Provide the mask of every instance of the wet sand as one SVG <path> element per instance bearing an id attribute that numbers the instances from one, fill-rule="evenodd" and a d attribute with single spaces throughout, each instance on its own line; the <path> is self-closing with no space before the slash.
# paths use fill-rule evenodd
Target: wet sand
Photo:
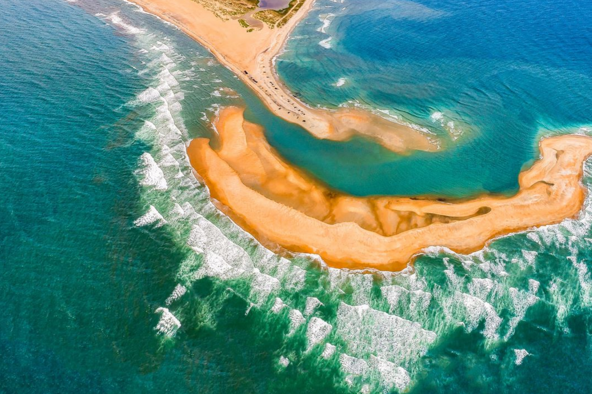
<path id="1" fill-rule="evenodd" d="M 520 191 L 512 197 L 485 196 L 461 202 L 446 202 L 423 199 L 381 197 L 356 198 L 331 190 L 282 159 L 266 141 L 261 127 L 244 121 L 242 109 L 231 107 L 223 110 L 215 122 L 219 135 L 218 147 L 213 150 L 208 139 L 195 139 L 187 149 L 192 166 L 209 187 L 212 197 L 224 205 L 228 214 L 242 226 L 263 242 L 280 245 L 288 250 L 318 254 L 331 266 L 358 269 L 372 268 L 393 271 L 402 270 L 418 254 L 430 246 L 443 246 L 460 253 L 470 253 L 480 249 L 497 236 L 555 223 L 578 214 L 585 199 L 585 190 L 580 184 L 584 160 L 592 154 L 592 137 L 573 135 L 546 138 L 540 142 L 541 158 L 529 169 L 521 173 L 519 179 Z"/>
<path id="2" fill-rule="evenodd" d="M 335 140 L 346 140 L 357 134 L 369 138 L 393 151 L 401 153 L 413 150 L 434 151 L 441 148 L 442 142 L 435 140 L 434 136 L 417 130 L 409 126 L 392 122 L 369 112 L 355 109 L 344 109 L 333 111 L 312 108 L 299 101 L 281 82 L 275 71 L 274 59 L 281 51 L 290 33 L 314 5 L 314 0 L 307 0 L 300 9 L 287 15 L 288 20 L 287 24 L 270 29 L 266 24 L 260 29 L 249 32 L 235 20 L 222 20 L 198 3 L 191 0 L 131 0 L 148 12 L 152 13 L 173 24 L 210 50 L 219 61 L 232 71 L 257 94 L 274 114 L 290 122 L 299 124 L 317 138 Z"/>

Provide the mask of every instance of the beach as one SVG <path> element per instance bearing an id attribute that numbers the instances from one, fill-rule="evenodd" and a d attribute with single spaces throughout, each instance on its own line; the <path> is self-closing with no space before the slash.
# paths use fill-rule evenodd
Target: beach
<path id="1" fill-rule="evenodd" d="M 541 159 L 519 176 L 519 193 L 511 197 L 484 195 L 469 200 L 449 202 L 431 198 L 353 197 L 331 189 L 284 160 L 266 141 L 262 128 L 243 120 L 243 109 L 233 107 L 222 110 L 215 122 L 220 146 L 213 150 L 208 139 L 193 140 L 187 150 L 192 166 L 207 185 L 218 207 L 268 247 L 318 254 L 332 267 L 397 271 L 405 268 L 418 255 L 430 247 L 439 246 L 461 253 L 477 251 L 499 236 L 557 222 L 578 215 L 586 194 L 580 184 L 583 162 L 592 152 L 592 138 L 580 136 L 564 136 L 544 139 L 540 144 Z M 215 57 L 255 92 L 275 115 L 300 125 L 318 139 L 346 140 L 357 134 L 369 138 L 394 152 L 403 153 L 414 150 L 433 151 L 443 148 L 438 142 L 410 127 L 394 123 L 365 111 L 348 109 L 333 111 L 310 108 L 292 96 L 279 79 L 274 68 L 274 59 L 281 51 L 290 33 L 315 2 L 307 0 L 283 26 L 269 27 L 248 30 L 234 19 L 224 20 L 195 1 L 133 0 L 136 4 L 172 23 L 210 50 Z"/>
<path id="2" fill-rule="evenodd" d="M 191 164 L 209 188 L 212 196 L 234 220 L 265 244 L 277 244 L 291 251 L 319 254 L 330 266 L 354 269 L 402 270 L 421 252 L 432 246 L 444 247 L 459 253 L 471 253 L 482 248 L 495 237 L 553 223 L 577 216 L 584 202 L 585 191 L 580 182 L 583 171 L 583 163 L 592 153 L 592 137 L 574 135 L 545 138 L 540 143 L 541 158 L 529 169 L 519 174 L 520 191 L 512 197 L 485 196 L 461 202 L 445 202 L 427 199 L 377 197 L 357 198 L 332 191 L 283 160 L 265 140 L 261 128 L 243 120 L 243 109 L 232 107 L 223 110 L 215 122 L 219 135 L 219 148 L 212 149 L 208 139 L 195 139 L 187 149 Z"/>
<path id="3" fill-rule="evenodd" d="M 395 152 L 403 153 L 414 150 L 435 151 L 442 148 L 442 143 L 433 136 L 406 125 L 392 122 L 370 112 L 357 109 L 345 108 L 334 111 L 312 108 L 304 104 L 285 87 L 277 75 L 274 65 L 274 59 L 282 50 L 292 30 L 307 14 L 314 4 L 314 0 L 304 0 L 304 5 L 291 15 L 285 24 L 272 29 L 265 25 L 260 28 L 249 31 L 236 20 L 223 20 L 197 2 L 190 0 L 131 0 L 146 11 L 152 13 L 173 24 L 207 48 L 224 65 L 228 68 L 258 95 L 274 114 L 290 122 L 300 125 L 317 138 L 342 141 L 350 139 L 353 135 L 362 135 Z"/>
<path id="4" fill-rule="evenodd" d="M 590 345 L 592 292 L 592 158 L 581 164 L 589 149 L 585 135 L 591 135 L 592 30 L 584 28 L 592 16 L 592 2 L 523 0 L 511 2 L 476 1 L 467 6 L 454 1 L 319 0 L 293 32 L 275 66 L 283 84 L 309 104 L 335 107 L 359 100 L 365 107 L 399 112 L 443 132 L 449 120 L 468 137 L 437 152 L 394 153 L 361 137 L 344 143 L 320 139 L 271 113 L 257 95 L 194 38 L 126 0 L 8 0 L 2 2 L 0 82 L 1 243 L 0 298 L 5 318 L 0 320 L 0 393 L 347 394 L 351 393 L 520 394 L 587 393 L 592 386 Z M 455 253 L 491 237 L 486 247 L 470 254 Z M 240 2 L 255 7 L 256 0 L 197 0 L 199 4 Z M 385 52 L 393 55 L 387 64 L 375 56 Z M 333 36 L 329 50 L 318 43 Z M 572 132 L 582 136 L 547 138 Z M 431 124 L 430 113 L 443 115 Z"/>

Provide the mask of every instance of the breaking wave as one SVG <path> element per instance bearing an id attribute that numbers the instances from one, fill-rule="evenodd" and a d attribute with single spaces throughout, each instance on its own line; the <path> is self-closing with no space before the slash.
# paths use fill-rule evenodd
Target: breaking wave
<path id="1" fill-rule="evenodd" d="M 182 341 L 182 330 L 197 324 L 216 326 L 216 315 L 207 310 L 221 307 L 229 296 L 239 299 L 245 315 L 255 314 L 262 334 L 280 337 L 277 348 L 269 349 L 281 374 L 303 361 L 325 370 L 338 366 L 335 385 L 352 392 L 406 391 L 412 388 L 426 370 L 426 356 L 459 332 L 479 338 L 488 357 L 494 357 L 487 350 L 510 345 L 514 368 L 530 362 L 529 354 L 540 350 L 514 346 L 514 338 L 530 311 L 551 304 L 556 327 L 567 333 L 570 310 L 592 306 L 592 282 L 586 260 L 580 251 L 591 243 L 592 205 L 589 198 L 581 218 L 503 238 L 478 253 L 463 256 L 439 247 L 430 248 L 414 267 L 397 274 L 378 272 L 365 273 L 329 268 L 315 255 L 278 256 L 241 229 L 211 203 L 207 187 L 195 178 L 184 149 L 192 136 L 212 134 L 211 120 L 221 106 L 240 103 L 234 94 L 220 94 L 233 89 L 234 84 L 206 51 L 197 51 L 190 57 L 175 48 L 175 41 L 133 26 L 114 13 L 108 20 L 135 36 L 139 56 L 145 56 L 146 69 L 137 72 L 151 81 L 150 87 L 140 92 L 128 105 L 144 117 L 135 137 L 149 146 L 139 159 L 136 173 L 142 196 L 140 213 L 132 223 L 156 234 L 164 230 L 172 236 L 179 249 L 187 252 L 176 273 L 177 283 L 156 311 L 161 316 L 154 330 L 168 341 Z M 551 248 L 566 268 L 554 276 L 548 275 L 548 261 Z M 440 112 L 433 112 L 431 119 L 456 132 L 456 127 Z M 204 303 L 198 323 L 185 312 L 199 302 Z M 211 284 L 211 295 L 198 301 L 194 293 L 205 283 Z M 329 27 L 330 19 L 323 19 L 322 33 Z M 330 36 L 320 44 L 330 48 Z M 586 185 L 592 172 L 587 164 Z M 212 89 L 212 83 L 229 85 Z"/>

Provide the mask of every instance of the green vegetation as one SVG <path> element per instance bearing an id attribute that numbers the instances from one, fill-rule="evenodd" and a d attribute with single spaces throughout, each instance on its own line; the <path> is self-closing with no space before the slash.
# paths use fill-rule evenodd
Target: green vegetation
<path id="1" fill-rule="evenodd" d="M 304 4 L 305 0 L 292 0 L 286 8 L 279 10 L 266 10 L 260 11 L 254 14 L 253 17 L 260 20 L 265 23 L 271 28 L 284 26 L 289 20 Z"/>
<path id="2" fill-rule="evenodd" d="M 256 9 L 258 5 L 259 0 L 194 0 L 223 20 L 227 20 L 242 16 L 247 13 Z"/>
<path id="3" fill-rule="evenodd" d="M 238 21 L 241 26 L 245 28 L 249 28 L 251 26 L 243 19 L 239 19 Z"/>

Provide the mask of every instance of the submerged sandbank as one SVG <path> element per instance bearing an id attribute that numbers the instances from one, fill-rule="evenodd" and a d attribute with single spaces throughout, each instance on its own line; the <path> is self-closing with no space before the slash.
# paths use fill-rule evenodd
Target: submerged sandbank
<path id="1" fill-rule="evenodd" d="M 289 12 L 282 21 L 272 28 L 265 23 L 260 29 L 247 29 L 234 19 L 226 20 L 217 16 L 198 2 L 191 0 L 131 0 L 144 9 L 175 25 L 210 50 L 219 61 L 231 70 L 256 93 L 274 114 L 290 122 L 300 125 L 317 138 L 335 140 L 346 140 L 355 135 L 365 136 L 393 151 L 401 153 L 412 150 L 435 151 L 441 148 L 442 141 L 436 141 L 433 136 L 405 125 L 392 122 L 372 113 L 356 109 L 342 109 L 335 111 L 311 108 L 298 100 L 280 81 L 275 71 L 273 60 L 281 51 L 290 33 L 300 20 L 304 18 L 314 3 L 314 0 L 302 0 L 302 7 Z"/>
<path id="2" fill-rule="evenodd" d="M 418 254 L 430 246 L 443 246 L 460 253 L 469 253 L 480 249 L 490 240 L 501 235 L 524 230 L 532 227 L 556 223 L 578 214 L 584 201 L 585 191 L 580 183 L 584 160 L 592 154 L 592 137 L 570 135 L 543 139 L 540 144 L 541 158 L 529 169 L 521 173 L 519 179 L 520 191 L 510 198 L 485 196 L 461 202 L 448 202 L 426 199 L 379 197 L 356 198 L 331 190 L 283 160 L 268 144 L 260 127 L 244 120 L 242 109 L 232 107 L 223 110 L 216 121 L 216 127 L 219 133 L 219 147 L 213 150 L 208 139 L 195 139 L 187 149 L 191 164 L 208 186 L 212 196 L 227 208 L 227 213 L 246 229 L 263 242 L 277 244 L 289 250 L 319 254 L 329 265 L 356 269 L 371 268 L 394 271 L 403 269 Z"/>

